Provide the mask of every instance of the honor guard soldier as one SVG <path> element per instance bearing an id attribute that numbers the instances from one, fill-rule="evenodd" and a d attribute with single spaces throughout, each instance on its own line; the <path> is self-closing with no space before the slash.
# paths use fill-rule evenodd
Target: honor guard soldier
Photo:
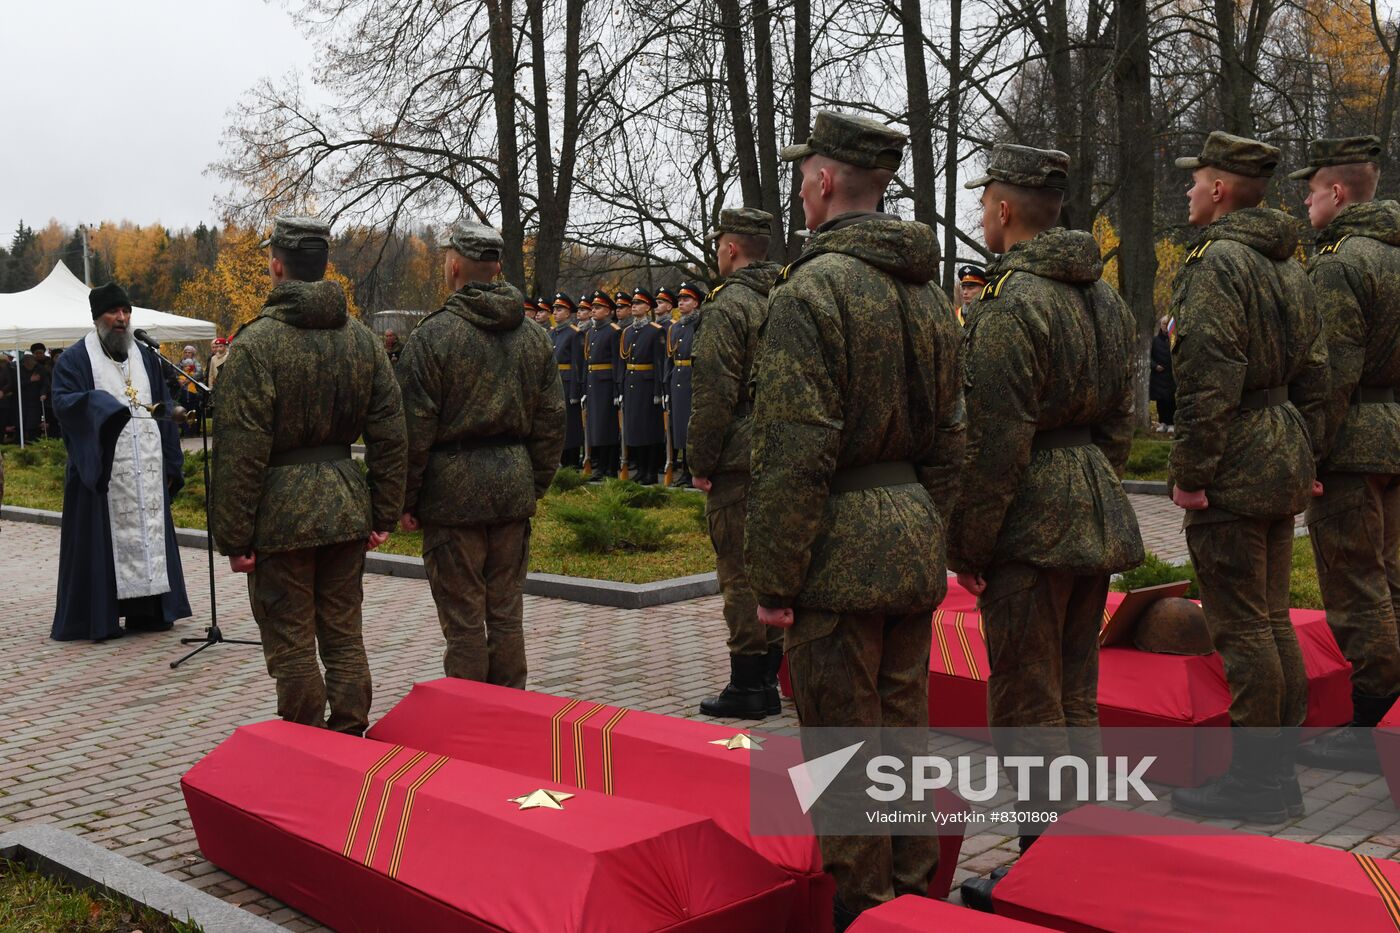
<path id="1" fill-rule="evenodd" d="M 667 365 L 665 382 L 670 418 L 674 455 L 681 468 L 672 485 L 676 487 L 691 487 L 691 475 L 685 453 L 692 402 L 692 355 L 695 336 L 701 318 L 700 303 L 706 292 L 698 285 L 684 282 L 678 290 L 678 306 L 682 315 L 672 326 L 667 334 Z"/>
<path id="2" fill-rule="evenodd" d="M 578 327 L 572 322 L 573 302 L 566 294 L 559 292 L 554 299 L 554 324 L 551 334 L 565 405 L 565 432 L 561 466 L 580 469 L 583 440 L 583 432 L 581 416 L 581 403 L 585 390 L 586 372 L 582 337 Z"/>
<path id="3" fill-rule="evenodd" d="M 1376 136 L 1313 141 L 1308 167 L 1289 177 L 1310 182 L 1307 203 L 1319 250 L 1308 267 L 1323 316 L 1331 378 L 1319 473 L 1324 492 L 1309 505 L 1306 515 L 1328 622 L 1352 668 L 1352 726 L 1299 749 L 1304 764 L 1348 771 L 1381 772 L 1371 730 L 1400 698 L 1400 638 L 1397 634 L 1396 606 L 1400 606 L 1400 386 L 1400 206 L 1394 201 L 1375 202 L 1381 146 Z"/>
<path id="4" fill-rule="evenodd" d="M 558 469 L 565 431 L 564 398 L 549 337 L 541 330 L 524 324 L 513 310 L 520 293 L 499 278 L 504 244 L 499 233 L 487 225 L 463 222 L 454 226 L 442 244 L 444 280 L 452 292 L 443 308 L 425 318 L 411 335 L 400 364 L 409 442 L 408 475 L 402 524 L 406 530 L 422 529 L 424 565 L 446 642 L 444 674 L 518 689 L 526 686 L 527 668 L 523 628 L 523 589 L 528 563 L 529 520 Z"/>
<path id="5" fill-rule="evenodd" d="M 579 327 L 580 333 L 586 335 L 593 325 L 592 312 L 592 293 L 581 295 L 576 304 L 577 321 L 576 322 Z"/>
<path id="6" fill-rule="evenodd" d="M 1193 185 L 1187 192 L 1190 224 L 1203 228 L 1175 282 L 1171 314 L 1178 321 L 1173 370 L 1177 382 L 1174 444 L 1168 464 L 1175 503 L 1185 510 L 1185 531 L 1208 625 L 1230 688 L 1233 755 L 1227 775 L 1202 787 L 1174 791 L 1173 806 L 1188 813 L 1258 822 L 1282 822 L 1290 811 L 1301 816 L 1303 804 L 1295 773 L 1297 733 L 1308 707 L 1306 671 L 1288 607 L 1294 520 L 1319 491 L 1314 467 L 1323 442 L 1329 383 L 1325 336 L 1313 286 L 1294 255 L 1298 245 L 1297 221 L 1282 212 L 1261 206 L 1280 151 L 1269 144 L 1216 131 L 1210 134 L 1199 157 L 1177 159 L 1177 167 L 1192 171 Z"/>
<path id="7" fill-rule="evenodd" d="M 219 378 L 219 411 L 214 434 L 212 535 L 221 552 L 229 555 L 233 571 L 249 573 L 249 600 L 261 633 L 268 671 L 277 683 L 278 714 L 286 720 L 358 735 L 366 729 L 372 697 L 371 678 L 362 639 L 362 578 L 366 549 L 381 546 L 394 527 L 403 502 L 406 448 L 400 388 L 381 340 L 349 314 L 341 286 L 326 279 L 330 226 L 310 218 L 277 217 L 271 237 L 261 245 L 270 247 L 269 270 L 274 286 L 257 318 L 240 328 Z M 365 470 L 351 458 L 351 445 L 364 438 Z M 515 295 L 508 312 L 519 321 Z"/>
<path id="8" fill-rule="evenodd" d="M 638 470 L 632 478 L 644 485 L 657 484 L 664 460 L 663 416 L 661 406 L 662 381 L 666 356 L 666 344 L 664 330 L 648 318 L 654 300 L 646 290 L 637 288 L 631 298 L 632 322 L 622 333 L 621 353 L 625 363 L 623 400 L 624 436 L 629 453 Z"/>
<path id="9" fill-rule="evenodd" d="M 1134 435 L 1135 318 L 1113 288 L 1103 280 L 1100 248 L 1091 234 L 1058 227 L 1070 161 L 1066 153 L 998 143 L 991 152 L 985 175 L 965 185 L 982 189 L 983 229 L 988 249 L 997 254 L 965 344 L 967 449 L 961 497 L 950 526 L 948 562 L 965 588 L 979 597 L 988 650 L 988 720 L 999 755 L 1041 755 L 1048 761 L 1072 754 L 1090 762 L 1100 755 L 1097 702 L 1098 641 L 1111 575 L 1138 565 L 1144 556 L 1136 515 L 1120 483 Z M 1030 786 L 1019 789 L 1027 811 L 1049 814 L 1073 804 L 1050 799 L 1047 768 L 1024 771 Z M 996 877 L 964 882 L 964 903 L 989 911 Z M 1038 838 L 1046 823 L 1023 817 L 1018 828 L 1022 853 Z"/>
<path id="10" fill-rule="evenodd" d="M 614 303 L 617 309 L 617 319 L 624 329 L 632 323 L 633 311 L 630 293 L 621 291 L 614 293 L 613 297 Z"/>
<path id="11" fill-rule="evenodd" d="M 664 332 L 669 333 L 670 326 L 674 323 L 673 314 L 676 303 L 676 296 L 669 286 L 662 286 L 657 290 L 655 298 L 655 320 L 662 328 Z"/>
<path id="12" fill-rule="evenodd" d="M 537 298 L 536 303 L 538 312 L 536 318 L 537 322 L 547 329 L 551 329 L 554 325 L 553 310 L 552 302 L 547 301 L 542 298 Z"/>
<path id="13" fill-rule="evenodd" d="M 701 702 L 702 715 L 729 718 L 759 719 L 781 712 L 777 676 L 782 657 L 782 629 L 758 622 L 756 602 L 744 567 L 744 535 L 748 492 L 752 421 L 751 381 L 760 330 L 766 317 L 768 294 L 780 271 L 776 264 L 766 261 L 772 215 L 754 208 L 722 210 L 717 228 L 709 236 L 716 241 L 717 266 L 724 283 L 711 291 L 705 303 L 704 325 L 695 336 L 692 412 L 688 429 L 687 455 L 695 487 L 706 493 L 706 515 L 724 606 L 731 679 L 719 694 Z"/>
<path id="14" fill-rule="evenodd" d="M 965 328 L 968 324 L 972 308 L 987 283 L 986 273 L 979 267 L 972 265 L 964 265 L 958 269 L 959 289 L 959 302 L 956 311 L 957 319 Z"/>
<path id="15" fill-rule="evenodd" d="M 600 290 L 592 297 L 593 327 L 584 335 L 584 348 L 587 371 L 585 399 L 585 425 L 591 465 L 591 481 L 600 482 L 605 477 L 617 477 L 620 466 L 620 428 L 618 416 L 622 382 L 621 327 L 611 319 L 614 302 L 606 292 Z"/>
<path id="16" fill-rule="evenodd" d="M 801 257 L 789 266 L 771 292 L 756 363 L 746 562 L 762 623 L 789 627 L 785 645 L 805 748 L 810 726 L 884 727 L 883 738 L 867 740 L 861 754 L 916 753 L 890 733 L 918 734 L 918 754 L 925 754 L 932 611 L 947 593 L 944 529 L 956 497 L 963 452 L 961 337 L 948 295 L 933 282 L 939 267 L 937 237 L 927 225 L 878 212 L 879 203 L 903 156 L 904 134 L 867 118 L 822 111 L 816 115 L 809 140 L 783 150 L 784 160 L 802 160 L 800 193 L 811 238 Z M 842 932 L 860 913 L 902 894 L 926 894 L 938 859 L 937 838 L 823 832 L 829 817 L 869 810 L 864 769 L 851 768 L 824 793 L 815 813 L 824 865 L 835 880 L 834 929 Z"/>

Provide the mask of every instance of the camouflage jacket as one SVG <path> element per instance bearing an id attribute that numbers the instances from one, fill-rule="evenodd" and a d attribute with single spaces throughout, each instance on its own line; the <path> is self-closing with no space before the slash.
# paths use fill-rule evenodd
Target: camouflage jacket
<path id="1" fill-rule="evenodd" d="M 1173 312 L 1178 324 L 1173 368 L 1177 384 L 1176 439 L 1170 459 L 1170 480 L 1184 491 L 1206 490 L 1211 513 L 1189 513 L 1187 522 L 1213 519 L 1216 508 L 1233 515 L 1277 518 L 1298 514 L 1307 506 L 1323 434 L 1329 376 L 1323 327 L 1313 287 L 1294 255 L 1298 245 L 1296 221 L 1279 211 L 1255 207 L 1231 212 L 1204 229 L 1174 285 Z M 1261 407 L 1240 404 L 1245 393 L 1287 386 L 1288 403 Z"/>
<path id="2" fill-rule="evenodd" d="M 1322 463 L 1323 470 L 1400 475 L 1400 403 L 1353 402 L 1358 387 L 1400 388 L 1400 203 L 1388 201 L 1348 205 L 1318 236 L 1319 251 L 1308 268 L 1323 315 L 1331 375 Z"/>
<path id="3" fill-rule="evenodd" d="M 710 293 L 695 339 L 692 385 L 693 397 L 686 452 L 692 475 L 707 477 L 726 472 L 749 472 L 751 440 L 751 408 L 750 383 L 760 327 L 766 315 L 768 294 L 780 270 L 774 263 L 758 262 L 737 271 Z"/>
<path id="4" fill-rule="evenodd" d="M 968 445 L 962 492 L 950 532 L 949 565 L 957 571 L 980 573 L 993 563 L 1018 562 L 1081 574 L 1113 573 L 1136 565 L 1144 556 L 1136 517 L 1119 480 L 1129 455 L 1134 427 L 1134 318 L 1114 289 L 1100 279 L 1103 267 L 1097 242 L 1087 233 L 1056 228 L 1016 245 L 989 267 L 989 279 L 968 333 L 965 351 Z M 1091 444 L 1036 449 L 1037 433 L 1064 428 L 1088 428 Z"/>
<path id="5" fill-rule="evenodd" d="M 336 283 L 287 281 L 273 288 L 259 316 L 240 329 L 220 370 L 214 436 L 211 530 L 222 554 L 285 551 L 367 538 L 370 531 L 390 531 L 396 526 L 402 504 L 406 447 L 400 391 L 381 341 L 365 326 L 348 316 L 344 293 Z M 325 445 L 350 445 L 364 438 L 366 471 L 351 459 L 269 466 L 272 455 Z"/>
<path id="6" fill-rule="evenodd" d="M 482 524 L 526 519 L 534 514 L 536 499 L 545 493 L 559 464 L 565 429 L 563 394 L 550 336 L 541 328 L 522 326 L 520 293 L 508 284 L 470 283 L 449 297 L 444 307 L 423 320 L 409 338 L 397 371 L 403 388 L 409 446 L 405 507 L 424 523 L 444 525 Z"/>
<path id="7" fill-rule="evenodd" d="M 960 331 L 947 296 L 932 283 L 939 264 L 938 244 L 929 226 L 880 214 L 846 215 L 818 231 L 771 291 L 755 368 L 755 399 L 746 561 L 759 604 L 770 607 L 798 606 L 846 612 L 914 612 L 933 608 L 946 593 L 945 524 L 957 494 L 964 442 Z M 830 485 L 852 475 L 847 470 L 882 463 L 911 464 L 919 482 L 833 493 Z"/>

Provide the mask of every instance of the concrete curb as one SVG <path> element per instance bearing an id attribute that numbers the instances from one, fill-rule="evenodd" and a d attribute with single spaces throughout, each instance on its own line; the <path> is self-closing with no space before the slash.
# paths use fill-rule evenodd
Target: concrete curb
<path id="1" fill-rule="evenodd" d="M 542 573 L 529 573 L 523 591 L 528 595 L 562 599 L 584 604 L 626 609 L 637 609 L 669 604 L 719 594 L 719 588 L 715 572 L 640 584 L 633 584 Z M 426 579 L 426 572 L 421 557 L 372 552 L 366 556 L 366 572 L 411 579 Z M 0 519 L 54 526 L 61 526 L 62 513 L 58 512 L 6 505 L 0 508 Z M 207 532 L 198 529 L 176 528 L 175 532 L 178 545 L 203 550 L 207 545 Z"/>
<path id="2" fill-rule="evenodd" d="M 193 921 L 210 933 L 272 933 L 282 930 L 280 926 L 67 832 L 46 824 L 35 824 L 0 834 L 0 857 L 23 864 L 36 871 L 82 889 L 92 890 L 126 898 L 182 922 Z"/>

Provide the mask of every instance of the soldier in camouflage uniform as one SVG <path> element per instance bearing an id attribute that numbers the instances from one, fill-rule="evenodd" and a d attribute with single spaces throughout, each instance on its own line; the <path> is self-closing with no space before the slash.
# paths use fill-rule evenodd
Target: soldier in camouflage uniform
<path id="1" fill-rule="evenodd" d="M 1380 767 L 1370 730 L 1400 697 L 1400 638 L 1397 634 L 1396 606 L 1400 604 L 1400 412 L 1395 389 L 1400 386 L 1400 203 L 1374 201 L 1381 149 L 1378 137 L 1315 140 L 1308 167 L 1289 176 L 1309 181 L 1308 205 L 1319 248 L 1309 268 L 1324 320 L 1331 378 L 1319 474 L 1324 493 L 1308 506 L 1307 518 L 1327 619 L 1352 667 L 1353 726 L 1301 748 L 1299 757 L 1308 765 L 1379 773 Z"/>
<path id="2" fill-rule="evenodd" d="M 1232 725 L 1234 753 L 1229 773 L 1219 782 L 1174 792 L 1174 807 L 1199 815 L 1274 822 L 1303 809 L 1295 774 L 1296 731 L 1307 711 L 1307 683 L 1301 653 L 1288 611 L 1294 519 L 1316 492 L 1315 465 L 1322 439 L 1329 378 L 1323 329 L 1314 289 L 1294 256 L 1298 243 L 1296 221 L 1281 212 L 1259 206 L 1279 158 L 1277 148 L 1254 140 L 1214 131 L 1197 158 L 1177 159 L 1177 166 L 1194 172 L 1188 195 L 1190 223 L 1204 228 L 1175 283 L 1172 312 L 1178 323 L 1173 360 L 1177 384 L 1176 439 L 1169 462 L 1174 501 L 1184 509 L 1187 543 L 1198 578 L 1204 611 L 1230 687 Z"/>
<path id="3" fill-rule="evenodd" d="M 561 466 L 578 469 L 581 465 L 581 451 L 583 443 L 581 404 L 586 382 L 586 365 L 583 353 L 583 341 L 578 327 L 572 322 L 573 302 L 566 294 L 559 292 L 554 299 L 554 327 L 550 333 L 564 397 L 566 423 Z"/>
<path id="4" fill-rule="evenodd" d="M 422 526 L 424 563 L 446 642 L 445 675 L 518 688 L 526 686 L 527 668 L 523 629 L 523 588 L 528 566 L 529 521 L 558 468 L 565 431 L 563 390 L 550 339 L 542 330 L 525 326 L 512 310 L 520 295 L 510 284 L 498 281 L 503 241 L 493 228 L 473 223 L 458 223 L 444 242 L 444 278 L 453 292 L 443 308 L 423 320 L 410 337 L 399 367 L 408 431 L 408 463 L 403 525 L 408 531 Z"/>
<path id="5" fill-rule="evenodd" d="M 745 546 L 748 574 L 764 624 L 787 626 L 786 645 L 797 710 L 803 726 L 912 727 L 926 741 L 931 611 L 946 595 L 945 526 L 956 496 L 964 442 L 960 333 L 948 297 L 934 282 L 939 266 L 938 242 L 930 227 L 876 211 L 883 192 L 901 161 L 905 136 L 879 123 L 852 115 L 820 112 L 807 142 L 783 150 L 785 160 L 802 160 L 801 196 L 811 237 L 803 254 L 772 288 L 756 361 L 750 486 Z M 928 836 L 821 836 L 822 859 L 836 881 L 835 928 L 844 929 L 858 913 L 904 893 L 924 894 L 937 863 L 936 839 Z M 870 801 L 857 789 L 833 786 L 822 798 L 859 810 Z"/>
<path id="6" fill-rule="evenodd" d="M 1091 760 L 1099 754 L 1097 698 L 1098 637 L 1111 575 L 1137 565 L 1144 555 L 1136 517 L 1120 482 L 1133 439 L 1135 319 L 1113 288 L 1103 281 L 1099 247 L 1091 234 L 1058 227 L 1070 158 L 1062 152 L 999 143 L 990 154 L 985 175 L 965 185 L 982 189 L 983 228 L 988 248 L 997 254 L 968 333 L 965 353 L 968 442 L 962 492 L 950 531 L 949 564 L 964 587 L 978 596 L 988 647 L 988 719 L 999 755 L 1043 755 L 1046 761 L 1072 754 Z M 1071 802 L 1051 800 L 1045 771 L 1031 773 L 1028 811 L 1065 810 Z M 972 879 L 963 884 L 964 903 L 990 911 L 992 879 Z M 1045 824 L 1023 821 L 1020 826 L 1022 852 L 1038 837 Z"/>
<path id="7" fill-rule="evenodd" d="M 220 408 L 214 431 L 213 483 L 219 494 L 213 499 L 210 524 L 215 543 L 237 572 L 249 572 L 250 603 L 261 632 L 268 672 L 276 680 L 279 716 L 287 720 L 358 735 L 366 729 L 373 690 L 362 638 L 362 576 L 366 549 L 381 545 L 395 525 L 403 497 L 406 446 L 400 391 L 383 344 L 367 327 L 349 317 L 342 287 L 325 280 L 330 226 L 308 218 L 278 217 L 268 241 L 273 288 L 257 318 L 241 328 L 219 375 Z M 351 458 L 350 445 L 363 437 L 366 449 L 364 473 Z"/>
<path id="8" fill-rule="evenodd" d="M 707 296 L 702 327 L 696 331 L 692 382 L 693 396 L 687 448 L 695 487 L 706 493 L 706 513 L 724 605 L 731 673 L 729 683 L 717 696 L 702 701 L 699 711 L 706 716 L 758 719 L 781 712 L 777 675 L 782 656 L 782 630 L 758 623 L 757 604 L 744 567 L 744 534 L 747 505 L 752 419 L 751 379 L 759 332 L 767 313 L 767 298 L 780 268 L 767 260 L 771 215 L 754 207 L 722 210 L 717 228 L 709 234 L 716 242 L 718 271 L 725 281 Z"/>

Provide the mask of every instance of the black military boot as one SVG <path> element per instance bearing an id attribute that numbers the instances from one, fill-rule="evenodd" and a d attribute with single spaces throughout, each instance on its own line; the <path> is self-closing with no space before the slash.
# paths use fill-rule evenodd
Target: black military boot
<path id="1" fill-rule="evenodd" d="M 995 869 L 986 877 L 976 877 L 968 879 L 961 884 L 960 892 L 964 905 L 972 909 L 990 913 L 994 913 L 993 892 L 994 888 L 1010 871 L 1010 866 L 1002 866 Z"/>
<path id="2" fill-rule="evenodd" d="M 784 654 L 782 645 L 770 645 L 766 657 L 766 664 L 764 678 L 764 692 L 765 712 L 769 715 L 779 715 L 782 710 L 780 688 L 778 676 Z"/>
<path id="3" fill-rule="evenodd" d="M 1375 697 L 1353 692 L 1353 718 L 1350 724 L 1338 731 L 1321 737 L 1313 742 L 1298 749 L 1298 760 L 1309 766 L 1346 771 L 1381 773 L 1381 768 L 1373 737 L 1373 728 L 1400 697 Z"/>
<path id="4" fill-rule="evenodd" d="M 702 715 L 721 718 L 762 719 L 767 715 L 764 695 L 765 689 L 765 671 L 768 661 L 767 655 L 730 655 L 731 673 L 730 681 L 719 695 L 702 701 L 699 708 Z"/>
<path id="5" fill-rule="evenodd" d="M 1297 779 L 1296 768 L 1299 750 L 1298 739 L 1300 730 L 1296 728 L 1284 728 L 1280 737 L 1280 747 L 1278 753 L 1278 779 L 1287 817 L 1294 820 L 1305 815 L 1305 811 L 1301 788 Z"/>
<path id="6" fill-rule="evenodd" d="M 1175 809 L 1198 816 L 1233 819 L 1256 823 L 1275 824 L 1286 822 L 1287 812 L 1284 797 L 1279 785 L 1280 735 L 1276 732 L 1271 734 L 1259 729 L 1237 728 L 1232 730 L 1233 750 L 1231 765 L 1226 775 L 1199 788 L 1180 788 L 1172 793 L 1172 804 Z"/>

